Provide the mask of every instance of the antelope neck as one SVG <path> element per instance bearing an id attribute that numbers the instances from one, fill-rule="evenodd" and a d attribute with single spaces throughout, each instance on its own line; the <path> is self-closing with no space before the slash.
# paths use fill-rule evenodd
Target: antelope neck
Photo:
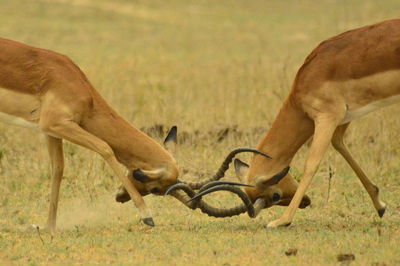
<path id="1" fill-rule="evenodd" d="M 256 169 L 264 169 L 264 171 L 280 171 L 289 165 L 292 159 L 300 147 L 312 136 L 314 128 L 314 123 L 307 115 L 288 98 L 284 103 L 271 127 L 258 145 L 257 149 L 272 156 L 273 159 L 265 158 L 261 156 L 254 156 L 251 166 Z"/>
<path id="2" fill-rule="evenodd" d="M 92 114 L 94 116 L 87 120 L 84 125 L 85 129 L 108 143 L 113 150 L 117 159 L 123 164 L 130 169 L 137 168 L 143 168 L 149 170 L 155 167 L 161 167 L 166 166 L 173 161 L 171 155 L 159 144 L 157 142 L 141 131 L 137 129 L 130 123 L 122 117 L 102 100 L 96 99 L 94 106 L 95 110 L 97 105 L 104 105 Z"/>

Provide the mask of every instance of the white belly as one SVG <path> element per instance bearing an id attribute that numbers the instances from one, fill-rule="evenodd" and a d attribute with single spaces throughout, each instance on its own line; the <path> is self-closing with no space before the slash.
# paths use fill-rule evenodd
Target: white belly
<path id="1" fill-rule="evenodd" d="M 382 100 L 376 101 L 357 109 L 347 111 L 345 117 L 340 124 L 345 124 L 353 120 L 365 115 L 378 109 L 384 107 L 400 102 L 400 95 L 396 95 Z"/>
<path id="2" fill-rule="evenodd" d="M 12 90 L 3 88 L 0 87 L 0 122 L 2 122 L 27 128 L 35 129 L 39 130 L 39 126 L 38 124 L 40 116 L 40 100 L 34 95 L 27 94 L 16 92 Z"/>
<path id="3" fill-rule="evenodd" d="M 14 125 L 22 127 L 29 128 L 37 130 L 39 130 L 39 126 L 37 123 L 31 122 L 19 117 L 13 116 L 3 113 L 0 112 L 0 121 L 5 123 Z"/>

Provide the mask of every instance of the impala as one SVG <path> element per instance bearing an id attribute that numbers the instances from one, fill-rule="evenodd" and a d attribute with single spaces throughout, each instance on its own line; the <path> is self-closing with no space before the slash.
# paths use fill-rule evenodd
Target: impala
<path id="1" fill-rule="evenodd" d="M 0 120 L 4 122 L 34 129 L 45 133 L 52 167 L 52 183 L 49 214 L 47 224 L 49 230 L 54 231 L 55 227 L 60 185 L 63 173 L 64 165 L 62 141 L 64 139 L 94 151 L 101 155 L 110 166 L 134 200 L 135 205 L 139 210 L 141 218 L 146 225 L 154 225 L 150 211 L 141 197 L 157 187 L 164 189 L 168 186 L 175 183 L 178 176 L 178 169 L 175 161 L 170 154 L 155 141 L 134 127 L 110 107 L 90 83 L 82 71 L 66 56 L 47 50 L 36 48 L 7 39 L 0 39 Z M 126 176 L 121 164 L 125 165 L 135 179 Z M 143 184 L 144 179 L 152 180 Z"/>
<path id="2" fill-rule="evenodd" d="M 47 222 L 47 227 L 50 232 L 54 232 L 56 225 L 56 218 L 60 186 L 64 170 L 63 139 L 92 150 L 102 156 L 122 183 L 122 187 L 117 195 L 117 200 L 122 202 L 132 198 L 135 205 L 139 210 L 142 221 L 149 226 L 154 226 L 153 218 L 142 197 L 148 194 L 163 195 L 169 186 L 176 184 L 179 173 L 177 165 L 171 154 L 154 140 L 136 128 L 112 109 L 94 88 L 79 67 L 72 62 L 68 57 L 55 52 L 33 47 L 14 41 L 0 38 L 0 121 L 37 130 L 46 136 L 52 171 L 52 179 L 49 214 Z M 218 179 L 223 176 L 226 165 L 231 162 L 235 154 L 242 152 L 250 152 L 261 153 L 251 149 L 240 149 L 232 152 L 221 167 L 216 176 L 201 182 L 186 184 L 200 187 L 211 180 Z M 165 141 L 165 145 L 176 142 L 176 127 L 173 127 Z M 186 198 L 178 193 L 173 194 L 180 200 L 186 202 Z M 128 169 L 129 174 L 125 175 L 123 165 Z"/>
<path id="3" fill-rule="evenodd" d="M 312 51 L 298 71 L 290 93 L 284 102 L 272 126 L 258 145 L 257 149 L 271 155 L 272 159 L 254 155 L 249 167 L 236 159 L 235 165 L 238 173 L 247 178 L 247 183 L 254 186 L 245 188 L 246 194 L 237 188 L 233 188 L 227 185 L 206 185 L 196 197 L 192 198 L 193 203 L 200 201 L 202 196 L 214 191 L 229 190 L 241 196 L 245 204 L 227 212 L 226 216 L 236 215 L 247 210 L 252 217 L 256 216 L 261 209 L 276 205 L 289 205 L 282 217 L 267 224 L 270 228 L 289 225 L 292 221 L 297 208 L 309 206 L 310 200 L 305 194 L 330 144 L 340 153 L 354 171 L 368 193 L 380 218 L 384 215 L 386 204 L 379 199 L 379 189 L 369 179 L 350 153 L 343 141 L 344 134 L 350 122 L 375 110 L 400 101 L 400 20 L 391 20 L 345 32 L 323 42 Z M 313 135 L 312 142 L 305 163 L 303 175 L 299 185 L 289 173 L 289 165 L 299 148 Z"/>

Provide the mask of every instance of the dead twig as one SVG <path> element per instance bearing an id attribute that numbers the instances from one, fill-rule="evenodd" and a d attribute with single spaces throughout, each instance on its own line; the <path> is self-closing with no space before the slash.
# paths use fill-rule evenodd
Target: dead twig
<path id="1" fill-rule="evenodd" d="M 39 237 L 43 245 L 45 245 L 44 241 L 40 233 L 40 229 L 38 225 L 32 225 L 36 230 Z"/>
<path id="2" fill-rule="evenodd" d="M 328 190 L 326 202 L 328 203 L 329 201 L 330 194 L 331 184 L 331 180 L 334 174 L 334 173 L 330 165 L 328 167 Z"/>

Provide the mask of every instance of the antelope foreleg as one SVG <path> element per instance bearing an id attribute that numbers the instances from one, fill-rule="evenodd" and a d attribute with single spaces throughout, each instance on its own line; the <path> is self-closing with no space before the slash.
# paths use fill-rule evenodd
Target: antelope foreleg
<path id="1" fill-rule="evenodd" d="M 326 152 L 328 148 L 333 135 L 336 128 L 340 119 L 332 115 L 320 115 L 315 121 L 315 130 L 312 144 L 310 148 L 308 156 L 306 160 L 304 173 L 296 192 L 288 207 L 285 211 L 281 218 L 271 222 L 268 224 L 268 228 L 274 228 L 280 226 L 285 226 L 290 225 L 292 221 L 296 211 L 300 204 L 302 199 L 305 194 L 307 189 L 311 182 L 313 177 L 318 169 L 323 157 Z"/>

